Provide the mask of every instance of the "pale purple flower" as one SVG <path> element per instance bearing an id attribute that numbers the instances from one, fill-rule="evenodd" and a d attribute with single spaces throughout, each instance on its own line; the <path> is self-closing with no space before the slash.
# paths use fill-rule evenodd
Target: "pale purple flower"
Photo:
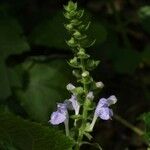
<path id="1" fill-rule="evenodd" d="M 53 112 L 51 116 L 51 120 L 49 122 L 54 125 L 57 125 L 64 122 L 66 119 L 66 115 L 63 114 L 58 111 L 54 112 Z"/>
<path id="2" fill-rule="evenodd" d="M 116 103 L 117 102 L 117 98 L 113 95 L 111 96 L 107 99 L 107 100 L 109 104 L 109 106 Z"/>
<path id="3" fill-rule="evenodd" d="M 70 99 L 65 101 L 64 103 L 58 103 L 57 106 L 57 111 L 56 111 L 51 114 L 51 118 L 49 122 L 54 125 L 57 125 L 64 122 L 65 124 L 68 120 L 68 113 L 67 109 L 73 110 L 75 111 L 75 115 L 78 115 L 79 113 L 80 105 L 78 101 L 77 102 L 77 97 L 74 95 L 72 95 Z"/>
<path id="4" fill-rule="evenodd" d="M 75 115 L 78 115 L 79 114 L 80 106 L 79 102 L 78 101 L 76 96 L 74 95 L 72 95 L 70 99 L 67 101 L 66 101 L 68 109 L 73 110 L 75 111 Z"/>
<path id="5" fill-rule="evenodd" d="M 113 113 L 111 109 L 107 107 L 101 107 L 100 109 L 96 111 L 96 115 L 102 119 L 103 120 L 107 120 L 111 119 L 111 118 L 113 115 Z"/>
<path id="6" fill-rule="evenodd" d="M 67 104 L 65 103 L 58 103 L 57 106 L 57 111 L 53 112 L 51 115 L 51 119 L 49 121 L 51 124 L 56 125 L 61 124 L 59 123 L 64 123 L 65 126 L 66 136 L 69 136 L 69 117 L 67 109 Z"/>
<path id="7" fill-rule="evenodd" d="M 51 118 L 49 122 L 54 125 L 57 125 L 64 122 L 68 119 L 68 115 L 67 108 L 66 104 L 62 103 L 58 103 L 57 106 L 57 111 L 56 111 L 52 113 Z"/>
<path id="8" fill-rule="evenodd" d="M 117 101 L 116 97 L 114 95 L 110 96 L 108 99 L 102 98 L 100 99 L 96 108 L 95 113 L 96 116 L 102 118 L 100 119 L 106 120 L 111 119 L 112 115 L 113 117 L 113 113 L 112 109 L 109 108 L 109 106 L 116 103 Z"/>
<path id="9" fill-rule="evenodd" d="M 117 102 L 117 98 L 113 95 L 108 98 L 107 99 L 103 98 L 100 99 L 96 108 L 92 122 L 89 127 L 89 130 L 92 131 L 98 117 L 99 117 L 104 120 L 112 119 L 110 118 L 113 116 L 113 112 L 112 109 L 109 108 L 110 105 L 111 107 L 111 105 L 116 103 Z"/>

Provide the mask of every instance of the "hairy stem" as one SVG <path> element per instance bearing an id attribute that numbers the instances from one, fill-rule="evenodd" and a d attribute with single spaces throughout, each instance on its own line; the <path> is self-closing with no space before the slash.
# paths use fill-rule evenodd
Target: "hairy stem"
<path id="1" fill-rule="evenodd" d="M 140 136 L 144 135 L 144 132 L 140 129 L 136 127 L 121 117 L 115 114 L 114 117 L 115 119 L 124 125 L 129 128 L 133 131 Z"/>
<path id="2" fill-rule="evenodd" d="M 67 118 L 65 122 L 64 121 L 65 128 L 66 136 L 69 136 L 69 120 Z"/>
<path id="3" fill-rule="evenodd" d="M 75 150 L 79 150 L 80 148 L 81 143 L 83 138 L 83 132 L 86 126 L 86 123 L 88 115 L 88 111 L 85 104 L 86 100 L 86 96 L 88 92 L 88 89 L 86 84 L 84 83 L 83 82 L 83 87 L 85 95 L 85 100 L 83 106 L 82 119 L 82 123 L 79 129 L 79 135 L 78 133 L 77 143 L 75 149 Z M 83 74 L 85 70 L 86 72 L 85 67 L 84 59 L 80 59 L 82 68 L 82 72 Z M 83 80 L 83 77 L 82 78 Z"/>

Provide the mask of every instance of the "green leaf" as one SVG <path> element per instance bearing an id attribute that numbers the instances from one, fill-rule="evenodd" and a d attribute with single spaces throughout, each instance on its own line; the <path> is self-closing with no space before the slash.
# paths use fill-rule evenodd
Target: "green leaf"
<path id="1" fill-rule="evenodd" d="M 45 46 L 63 49 L 67 49 L 67 46 L 65 42 L 66 35 L 66 31 L 64 27 L 64 18 L 62 14 L 62 11 L 60 14 L 60 12 L 56 14 L 52 18 L 52 19 L 45 20 L 35 27 L 35 28 L 31 34 L 29 38 L 31 42 L 32 43 L 36 45 L 40 45 Z"/>
<path id="2" fill-rule="evenodd" d="M 10 95 L 11 94 L 11 90 L 9 84 L 9 80 L 7 72 L 7 69 L 3 60 L 3 59 L 0 58 L 0 85 L 1 83 L 0 90 L 0 99 L 4 99 Z"/>
<path id="3" fill-rule="evenodd" d="M 18 150 L 14 147 L 15 146 L 11 144 L 13 143 L 9 143 L 5 141 L 0 141 L 0 149 L 3 150 Z"/>
<path id="4" fill-rule="evenodd" d="M 9 82 L 9 77 L 10 77 L 8 72 L 8 68 L 6 67 L 5 62 L 9 55 L 19 54 L 29 49 L 29 45 L 27 43 L 25 39 L 22 35 L 23 32 L 19 24 L 16 19 L 10 18 L 0 18 L 0 49 L 1 53 L 0 58 L 0 84 L 1 82 L 0 91 L 0 98 L 3 99 L 7 98 L 11 93 L 11 86 Z"/>
<path id="5" fill-rule="evenodd" d="M 41 124 L 30 122 L 26 120 L 24 120 L 10 113 L 6 112 L 0 112 L 0 123 L 1 121 L 0 128 L 0 141 L 6 142 L 9 143 L 19 150 L 64 150 L 71 149 L 73 142 L 72 144 L 72 140 L 71 140 L 64 135 L 59 131 L 51 127 L 42 126 Z"/>
<path id="6" fill-rule="evenodd" d="M 14 54 L 12 55 L 17 54 L 19 54 L 23 52 L 24 51 L 29 49 L 29 46 L 26 41 L 22 34 L 23 32 L 21 27 L 17 21 L 18 20 L 16 20 L 12 18 L 2 18 L 4 19 L 0 19 L 0 48 L 2 52 L 2 56 L 5 60 L 9 55 Z"/>
<path id="7" fill-rule="evenodd" d="M 84 141 L 80 144 L 84 145 L 88 145 L 96 148 L 100 150 L 102 150 L 101 146 L 97 143 L 93 143 L 85 142 Z"/>
<path id="8" fill-rule="evenodd" d="M 127 73 L 129 74 L 134 73 L 134 72 L 139 65 L 139 64 L 141 61 L 141 57 L 140 53 L 137 52 L 132 50 L 126 49 L 117 49 L 112 51 L 111 52 L 111 59 L 112 59 L 114 64 L 114 68 L 115 68 L 117 72 L 122 73 Z"/>
<path id="9" fill-rule="evenodd" d="M 23 83 L 24 71 L 21 64 L 19 64 L 15 65 L 15 66 L 11 68 L 7 68 L 7 70 L 9 77 L 9 83 L 11 86 L 11 88 L 17 87 L 18 88 L 23 88 Z"/>
<path id="10" fill-rule="evenodd" d="M 66 62 L 61 60 L 55 60 L 53 61 L 52 61 L 48 64 L 41 63 L 37 63 L 33 64 L 31 68 L 28 71 L 29 81 L 25 90 L 18 90 L 17 92 L 17 96 L 21 103 L 21 104 L 32 119 L 39 121 L 45 121 L 47 122 L 49 118 L 51 112 L 55 110 L 57 103 L 57 102 L 64 101 L 66 97 L 66 93 L 67 91 L 65 88 L 69 81 L 68 78 L 68 71 L 66 66 Z M 28 66 L 28 61 L 27 64 Z"/>
<path id="11" fill-rule="evenodd" d="M 145 131 L 145 135 L 144 136 L 146 140 L 150 143 L 150 112 L 149 112 L 142 114 L 140 117 L 140 119 L 144 121 L 146 129 Z"/>
<path id="12" fill-rule="evenodd" d="M 143 52 L 142 53 L 142 60 L 148 64 L 150 64 L 150 44 L 146 45 L 146 46 Z"/>
<path id="13" fill-rule="evenodd" d="M 146 6 L 148 5 L 141 7 L 138 13 L 139 14 L 139 18 L 142 20 L 140 20 L 143 27 L 146 31 L 150 33 L 150 6 Z"/>

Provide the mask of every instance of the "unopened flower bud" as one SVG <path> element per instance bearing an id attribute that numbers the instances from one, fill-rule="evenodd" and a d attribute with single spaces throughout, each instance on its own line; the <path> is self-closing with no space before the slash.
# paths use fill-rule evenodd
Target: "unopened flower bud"
<path id="1" fill-rule="evenodd" d="M 74 58 L 70 60 L 70 64 L 72 64 L 76 65 L 77 63 L 77 58 L 75 56 Z"/>
<path id="2" fill-rule="evenodd" d="M 73 84 L 69 83 L 66 87 L 68 91 L 71 91 L 75 89 L 75 86 Z"/>
<path id="3" fill-rule="evenodd" d="M 117 101 L 117 100 L 116 96 L 113 95 L 111 96 L 106 100 L 109 102 L 109 105 L 115 104 Z"/>
<path id="4" fill-rule="evenodd" d="M 77 37 L 81 36 L 81 33 L 79 31 L 75 31 L 75 33 L 73 34 L 76 38 Z"/>
<path id="5" fill-rule="evenodd" d="M 67 23 L 66 28 L 69 30 L 73 29 L 73 25 L 72 24 L 68 24 Z"/>
<path id="6" fill-rule="evenodd" d="M 78 53 L 79 57 L 80 55 L 84 55 L 86 53 L 83 51 L 79 51 Z"/>
<path id="7" fill-rule="evenodd" d="M 73 45 L 71 44 L 75 44 L 75 42 L 74 38 L 71 38 L 68 42 L 68 44 Z"/>
<path id="8" fill-rule="evenodd" d="M 84 71 L 82 74 L 82 77 L 86 77 L 89 76 L 89 72 L 88 71 Z"/>
<path id="9" fill-rule="evenodd" d="M 92 91 L 91 91 L 87 94 L 86 98 L 92 100 L 94 99 L 94 96 Z"/>
<path id="10" fill-rule="evenodd" d="M 96 87 L 99 88 L 103 88 L 104 86 L 105 85 L 101 82 L 96 82 Z"/>

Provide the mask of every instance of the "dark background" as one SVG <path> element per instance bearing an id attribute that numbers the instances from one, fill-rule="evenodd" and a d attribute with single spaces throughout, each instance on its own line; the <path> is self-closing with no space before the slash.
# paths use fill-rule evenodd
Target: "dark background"
<path id="1" fill-rule="evenodd" d="M 72 57 L 72 53 L 67 46 L 64 39 L 69 39 L 63 26 L 65 22 L 63 15 L 63 5 L 68 2 L 64 0 L 1 0 L 0 3 L 0 103 L 2 107 L 6 108 L 15 114 L 27 119 L 37 122 L 46 123 L 51 113 L 55 108 L 57 102 L 69 97 L 65 87 L 69 82 L 77 83 L 71 74 L 71 69 L 67 64 L 67 60 Z M 119 100 L 114 108 L 114 112 L 135 126 L 144 130 L 145 128 L 144 123 L 138 118 L 144 113 L 150 111 L 150 96 L 149 92 L 150 82 L 149 74 L 150 60 L 150 0 L 78 0 L 78 5 L 86 10 L 86 15 L 91 21 L 91 27 L 88 32 L 91 39 L 96 39 L 96 44 L 87 50 L 93 58 L 101 60 L 99 67 L 91 73 L 96 81 L 102 81 L 106 85 L 100 94 L 99 92 L 97 97 L 107 97 L 113 93 Z M 99 121 L 96 126 L 93 133 L 94 138 L 93 142 L 97 142 L 102 146 L 104 150 L 146 150 L 147 145 L 139 135 L 135 133 L 119 120 L 114 118 L 112 121 Z"/>

